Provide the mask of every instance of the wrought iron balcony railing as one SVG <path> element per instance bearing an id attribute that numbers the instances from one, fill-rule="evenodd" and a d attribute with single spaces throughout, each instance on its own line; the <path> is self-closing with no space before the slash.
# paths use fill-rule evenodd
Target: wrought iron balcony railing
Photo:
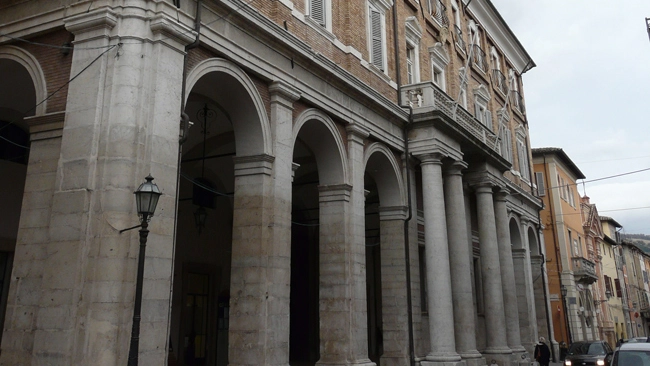
<path id="1" fill-rule="evenodd" d="M 484 143 L 491 150 L 498 153 L 497 135 L 483 124 L 472 116 L 468 111 L 461 107 L 448 95 L 431 82 L 420 83 L 407 85 L 402 88 L 402 100 L 408 101 L 413 108 L 416 114 L 419 108 L 432 108 L 441 112 L 449 119 L 454 121 L 463 130 L 474 138 Z"/>
<path id="2" fill-rule="evenodd" d="M 463 34 L 461 29 L 456 25 L 454 25 L 455 33 L 454 31 L 454 36 L 456 44 L 464 51 L 462 52 L 467 52 L 466 45 L 466 44 L 463 38 Z"/>
<path id="3" fill-rule="evenodd" d="M 589 284 L 596 282 L 598 278 L 596 272 L 595 267 L 595 263 L 585 258 L 579 257 L 573 257 L 572 260 L 574 276 L 577 281 L 582 283 Z"/>
<path id="4" fill-rule="evenodd" d="M 449 25 L 449 20 L 446 13 L 446 6 L 439 0 L 431 0 L 429 3 L 431 8 L 430 9 L 431 15 L 437 22 L 443 26 L 448 27 Z"/>
<path id="5" fill-rule="evenodd" d="M 518 92 L 518 91 L 514 90 L 511 92 L 512 104 L 517 110 L 523 114 L 525 114 L 525 109 L 522 95 Z"/>
<path id="6" fill-rule="evenodd" d="M 507 94 L 508 89 L 507 80 L 505 76 L 501 71 L 497 69 L 493 69 L 492 72 L 494 86 L 504 95 L 508 95 Z"/>
<path id="7" fill-rule="evenodd" d="M 473 44 L 469 47 L 473 47 L 472 54 L 472 60 L 474 64 L 475 65 L 481 70 L 484 72 L 487 72 L 487 61 L 485 52 L 484 52 L 478 44 Z"/>

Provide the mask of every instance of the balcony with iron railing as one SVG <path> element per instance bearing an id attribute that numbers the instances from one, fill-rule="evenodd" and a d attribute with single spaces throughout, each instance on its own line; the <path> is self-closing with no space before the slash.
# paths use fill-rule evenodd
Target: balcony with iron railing
<path id="1" fill-rule="evenodd" d="M 465 109 L 459 105 L 448 95 L 431 82 L 423 82 L 421 83 L 406 85 L 401 89 L 402 96 L 402 100 L 409 103 L 413 108 L 414 115 L 423 111 L 423 113 L 433 111 L 444 116 L 444 120 L 449 122 L 450 128 L 464 135 L 479 145 L 482 150 L 486 151 L 491 155 L 499 155 L 497 135 L 473 116 Z"/>
<path id="2" fill-rule="evenodd" d="M 520 112 L 520 113 L 525 114 L 525 109 L 522 95 L 518 91 L 514 90 L 512 91 L 511 92 L 512 104 L 514 108 Z"/>
<path id="3" fill-rule="evenodd" d="M 446 7 L 441 0 L 431 0 L 430 3 L 432 8 L 430 9 L 431 15 L 439 24 L 445 27 L 449 27 L 449 20 L 446 13 Z"/>
<path id="4" fill-rule="evenodd" d="M 454 37 L 455 41 L 459 48 L 461 48 L 463 52 L 467 52 L 466 45 L 466 44 L 463 38 L 463 34 L 461 29 L 456 25 L 454 25 Z"/>
<path id="5" fill-rule="evenodd" d="M 598 277 L 597 276 L 595 267 L 595 263 L 585 258 L 581 257 L 573 257 L 572 260 L 574 277 L 577 282 L 585 284 L 591 284 L 597 281 Z"/>
<path id="6" fill-rule="evenodd" d="M 473 44 L 469 46 L 472 47 L 472 61 L 474 65 L 484 72 L 487 72 L 487 60 L 485 52 L 482 49 L 478 44 Z"/>
<path id="7" fill-rule="evenodd" d="M 492 71 L 493 81 L 494 87 L 501 92 L 504 96 L 507 95 L 508 89 L 507 80 L 505 76 L 501 71 L 497 69 L 493 69 Z"/>

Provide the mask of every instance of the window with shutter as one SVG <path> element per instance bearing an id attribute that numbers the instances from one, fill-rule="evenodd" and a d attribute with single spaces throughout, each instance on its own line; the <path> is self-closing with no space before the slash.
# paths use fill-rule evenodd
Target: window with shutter
<path id="1" fill-rule="evenodd" d="M 614 281 L 616 289 L 616 296 L 620 298 L 622 297 L 622 291 L 619 279 L 614 279 Z"/>
<path id="2" fill-rule="evenodd" d="M 545 185 L 544 176 L 542 172 L 536 172 L 535 175 L 537 186 L 538 196 L 542 197 L 546 195 L 546 190 Z"/>
<path id="3" fill-rule="evenodd" d="M 608 297 L 611 296 L 612 292 L 611 283 L 611 279 L 609 276 L 605 275 L 604 274 L 604 279 L 606 290 L 606 294 Z"/>
<path id="4" fill-rule="evenodd" d="M 492 115 L 490 110 L 486 109 L 484 112 L 484 116 L 485 124 L 489 129 L 489 130 L 493 131 Z"/>
<path id="5" fill-rule="evenodd" d="M 371 63 L 378 68 L 383 71 L 384 70 L 383 59 L 383 52 L 382 21 L 380 12 L 375 9 L 371 6 L 369 10 L 370 15 L 371 41 Z"/>
<path id="6" fill-rule="evenodd" d="M 310 17 L 315 21 L 322 26 L 326 26 L 325 7 L 325 0 L 310 0 Z"/>

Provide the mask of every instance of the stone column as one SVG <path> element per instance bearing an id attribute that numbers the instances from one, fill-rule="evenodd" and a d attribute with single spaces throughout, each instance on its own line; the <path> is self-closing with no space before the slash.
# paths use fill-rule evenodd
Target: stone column
<path id="1" fill-rule="evenodd" d="M 502 280 L 500 266 L 499 249 L 498 245 L 492 189 L 492 183 L 480 183 L 474 187 L 477 199 L 478 223 L 481 260 L 481 273 L 483 285 L 483 292 L 487 345 L 484 353 L 493 355 L 502 354 L 511 354 L 512 352 L 507 345 L 507 338 L 502 286 Z M 502 362 L 507 363 L 504 358 Z"/>
<path id="2" fill-rule="evenodd" d="M 480 364 L 485 365 L 485 360 L 476 348 L 476 336 L 475 313 L 472 286 L 471 270 L 472 266 L 470 259 L 472 255 L 468 236 L 462 175 L 461 171 L 468 166 L 464 161 L 455 161 L 444 170 L 444 195 L 451 274 L 452 294 L 453 302 L 454 328 L 456 348 L 461 357 L 471 364 L 476 365 Z"/>
<path id="3" fill-rule="evenodd" d="M 228 357 L 230 365 L 279 364 L 274 361 L 275 351 L 286 357 L 288 353 L 283 348 L 284 332 L 272 323 L 273 319 L 283 322 L 282 311 L 275 308 L 284 304 L 282 299 L 276 301 L 272 286 L 282 287 L 283 283 L 274 283 L 274 277 L 278 268 L 271 268 L 270 264 L 275 261 L 284 265 L 282 258 L 275 258 L 272 254 L 275 250 L 270 229 L 273 225 L 273 176 L 273 157 L 266 155 L 234 157 L 235 190 L 233 216 L 232 250 L 230 288 L 229 337 Z M 288 281 L 285 274 L 282 270 L 280 276 L 280 281 Z M 288 290 L 282 289 L 279 296 L 287 296 Z M 272 350 L 267 349 L 267 345 L 272 346 Z"/>
<path id="4" fill-rule="evenodd" d="M 74 34 L 75 51 L 67 57 L 72 57 L 70 75 L 77 76 L 68 86 L 66 111 L 49 213 L 43 209 L 35 220 L 40 228 L 47 228 L 46 244 L 40 252 L 42 275 L 39 282 L 24 283 L 31 288 L 31 297 L 9 299 L 10 304 L 29 303 L 37 306 L 34 313 L 25 316 L 28 337 L 21 340 L 3 339 L 3 343 L 21 349 L 18 353 L 3 350 L 1 364 L 57 364 L 61 365 L 126 364 L 131 330 L 139 242 L 137 230 L 120 234 L 119 230 L 138 224 L 133 192 L 150 172 L 163 193 L 156 212 L 150 223 L 145 265 L 139 355 L 141 364 L 163 364 L 167 356 L 168 329 L 175 214 L 183 55 L 185 45 L 193 40 L 193 31 L 175 22 L 175 9 L 169 4 L 161 4 L 152 11 L 145 2 L 132 2 L 128 16 L 123 16 L 121 8 L 102 7 L 62 20 L 67 30 Z M 110 49 L 120 38 L 132 41 Z M 17 261 L 29 254 L 17 248 Z"/>
<path id="5" fill-rule="evenodd" d="M 293 104 L 300 96 L 294 88 L 282 82 L 275 82 L 270 85 L 269 90 L 271 94 L 271 109 L 270 120 L 274 146 L 273 150 L 275 155 L 273 173 L 273 209 L 272 224 L 270 228 L 271 242 L 269 261 L 267 266 L 272 273 L 272 280 L 270 286 L 270 293 L 274 294 L 270 298 L 269 314 L 267 318 L 267 327 L 273 335 L 265 347 L 273 354 L 273 364 L 280 365 L 289 365 L 290 309 L 291 253 L 291 221 L 292 179 L 294 171 L 293 156 Z"/>
<path id="6" fill-rule="evenodd" d="M 383 321 L 383 336 L 384 352 L 381 358 L 381 366 L 398 366 L 407 365 L 409 361 L 408 325 L 407 302 L 404 241 L 404 221 L 406 217 L 407 208 L 402 206 L 392 207 L 379 207 L 380 222 L 380 234 L 382 301 Z"/>
<path id="7" fill-rule="evenodd" d="M 517 285 L 517 296 L 519 300 L 519 316 L 522 346 L 532 355 L 534 350 L 534 346 L 538 338 L 536 318 L 535 300 L 533 284 L 533 277 L 531 265 L 531 255 L 530 240 L 528 237 L 528 228 L 529 220 L 523 216 L 520 219 L 520 230 L 522 234 L 523 242 L 521 248 L 513 248 L 513 260 L 515 267 L 515 278 Z M 546 337 L 551 342 L 553 337 Z M 543 281 L 540 277 L 539 282 Z"/>
<path id="8" fill-rule="evenodd" d="M 519 321 L 518 304 L 513 260 L 512 255 L 512 244 L 510 236 L 509 220 L 506 201 L 508 192 L 502 189 L 494 194 L 494 205 L 496 222 L 498 245 L 499 261 L 501 269 L 501 276 L 508 346 L 514 353 L 522 353 L 526 351 L 521 344 Z"/>
<path id="9" fill-rule="evenodd" d="M 430 345 L 430 351 L 422 365 L 426 366 L 441 362 L 459 362 L 461 358 L 456 351 L 454 325 L 454 317 L 448 243 L 447 238 L 447 228 L 443 187 L 441 154 L 427 154 L 417 157 L 421 160 L 425 237 L 426 267 L 426 279 L 427 283 Z"/>

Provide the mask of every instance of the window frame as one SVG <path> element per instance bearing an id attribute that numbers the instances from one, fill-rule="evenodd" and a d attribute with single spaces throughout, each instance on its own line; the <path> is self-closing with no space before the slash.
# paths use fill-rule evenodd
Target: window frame
<path id="1" fill-rule="evenodd" d="M 332 31 L 332 11 L 331 0 L 305 0 L 306 18 L 310 20 L 314 25 L 321 27 L 331 33 Z M 312 2 L 316 1 L 322 4 L 324 18 L 322 22 L 312 16 Z"/>
<path id="2" fill-rule="evenodd" d="M 366 6 L 367 16 L 367 44 L 369 55 L 369 65 L 379 70 L 383 73 L 387 75 L 388 71 L 386 33 L 386 13 L 392 4 L 392 1 L 388 2 L 385 0 L 367 0 Z M 373 13 L 378 15 L 377 23 L 379 27 L 377 31 L 379 37 L 375 37 L 375 23 L 373 20 Z M 380 43 L 379 46 L 380 50 L 377 50 L 375 42 L 377 39 Z M 374 54 L 379 51 L 380 55 Z"/>
<path id="3" fill-rule="evenodd" d="M 446 69 L 450 61 L 450 58 L 442 43 L 438 42 L 434 46 L 429 48 L 429 53 L 431 64 L 431 72 L 432 82 L 436 85 L 442 90 L 446 92 Z M 440 83 L 435 82 L 435 75 L 440 74 Z"/>

